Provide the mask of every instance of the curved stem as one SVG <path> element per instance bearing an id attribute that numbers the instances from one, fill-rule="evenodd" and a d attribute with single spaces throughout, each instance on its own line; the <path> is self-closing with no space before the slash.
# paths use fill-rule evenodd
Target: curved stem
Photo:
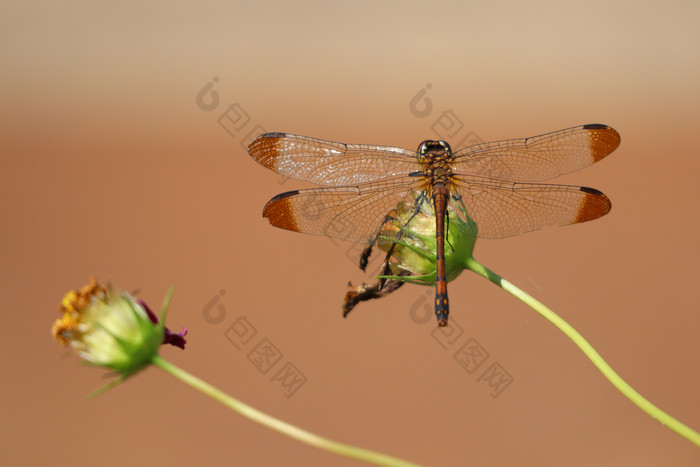
<path id="1" fill-rule="evenodd" d="M 339 455 L 364 461 L 371 464 L 386 466 L 417 467 L 417 465 L 394 457 L 330 440 L 301 429 L 258 410 L 226 394 L 213 386 L 181 369 L 159 356 L 155 356 L 152 363 L 156 366 L 235 411 L 241 415 L 285 435 L 319 449 Z"/>
<path id="2" fill-rule="evenodd" d="M 544 305 L 514 285 L 471 258 L 467 262 L 467 268 L 492 282 L 528 305 L 557 327 L 575 343 L 607 379 L 621 392 L 637 406 L 652 417 L 698 446 L 700 446 L 700 434 L 684 424 L 667 414 L 647 400 L 637 392 L 617 374 L 579 333 L 564 320 Z"/>

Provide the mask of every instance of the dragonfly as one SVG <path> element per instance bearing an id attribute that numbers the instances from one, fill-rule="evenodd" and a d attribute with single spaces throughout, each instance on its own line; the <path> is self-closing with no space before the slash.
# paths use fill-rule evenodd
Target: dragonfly
<path id="1" fill-rule="evenodd" d="M 271 198 L 263 209 L 263 215 L 273 226 L 292 231 L 325 236 L 366 245 L 365 254 L 375 243 L 389 212 L 401 203 L 413 205 L 418 213 L 421 203 L 430 203 L 435 214 L 436 238 L 435 313 L 439 326 L 447 326 L 449 311 L 445 257 L 445 220 L 449 200 L 458 197 L 477 226 L 479 238 L 503 238 L 553 226 L 562 226 L 594 220 L 608 213 L 612 207 L 609 198 L 596 189 L 582 186 L 538 183 L 586 167 L 611 154 L 620 145 L 620 135 L 616 130 L 604 124 L 586 124 L 536 136 L 474 144 L 453 152 L 446 140 L 426 140 L 419 145 L 417 151 L 391 146 L 341 143 L 278 132 L 264 133 L 249 143 L 248 152 L 255 161 L 275 172 L 289 178 L 309 182 L 320 187 L 285 192 Z"/>

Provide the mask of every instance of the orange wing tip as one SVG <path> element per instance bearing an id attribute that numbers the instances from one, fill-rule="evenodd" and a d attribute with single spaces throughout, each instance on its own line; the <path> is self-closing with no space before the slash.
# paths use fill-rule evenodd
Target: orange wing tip
<path id="1" fill-rule="evenodd" d="M 266 140 L 273 139 L 285 138 L 288 134 L 281 132 L 270 132 L 266 133 L 260 135 L 256 137 L 250 142 L 248 147 L 249 149 L 255 145 L 257 146 L 261 144 L 265 144 Z"/>
<path id="2" fill-rule="evenodd" d="M 585 195 L 579 208 L 575 223 L 585 222 L 596 219 L 605 215 L 611 210 L 611 202 L 609 198 L 601 192 L 595 189 L 586 187 L 581 187 L 580 189 Z"/>
<path id="3" fill-rule="evenodd" d="M 590 151 L 595 163 L 611 153 L 618 147 L 621 141 L 621 138 L 618 132 L 613 128 L 603 124 L 589 124 L 583 125 L 583 129 L 588 130 Z"/>
<path id="4" fill-rule="evenodd" d="M 262 165 L 272 170 L 275 170 L 279 150 L 278 147 L 280 141 L 288 136 L 288 134 L 279 132 L 270 132 L 258 136 L 249 144 L 248 149 L 249 155 L 256 161 Z"/>
<path id="5" fill-rule="evenodd" d="M 290 201 L 290 197 L 297 195 L 299 191 L 295 190 L 277 195 L 268 201 L 263 210 L 263 216 L 269 220 L 270 224 L 276 227 L 292 231 L 300 232 L 299 231 L 293 207 Z"/>

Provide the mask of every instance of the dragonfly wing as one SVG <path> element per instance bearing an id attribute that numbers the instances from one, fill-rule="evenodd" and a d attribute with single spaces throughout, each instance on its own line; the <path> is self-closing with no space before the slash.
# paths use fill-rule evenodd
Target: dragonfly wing
<path id="1" fill-rule="evenodd" d="M 292 231 L 327 236 L 353 242 L 366 244 L 372 242 L 378 230 L 386 220 L 387 213 L 402 201 L 413 203 L 415 199 L 415 192 L 421 189 L 422 182 L 409 177 L 402 176 L 383 179 L 354 186 L 330 187 L 290 191 L 276 196 L 269 201 L 263 210 L 263 214 L 274 226 Z"/>
<path id="2" fill-rule="evenodd" d="M 353 185 L 419 170 L 416 153 L 406 149 L 386 146 L 345 144 L 283 133 L 267 133 L 257 137 L 250 143 L 248 150 L 251 157 L 262 165 L 284 176 L 313 183 L 319 185 Z"/>
<path id="3" fill-rule="evenodd" d="M 600 160 L 615 150 L 620 142 L 620 137 L 616 130 L 608 126 L 600 124 L 588 124 L 528 138 L 524 138 L 491 142 L 470 146 L 454 153 L 453 164 L 455 171 L 503 179 L 518 180 L 527 182 L 545 180 L 586 167 Z"/>
<path id="4" fill-rule="evenodd" d="M 611 208 L 611 201 L 600 191 L 588 187 L 535 183 L 523 183 L 462 174 L 455 177 L 454 183 L 470 217 L 475 221 L 478 227 L 478 236 L 484 238 L 503 238 L 552 226 L 563 226 L 596 219 L 608 213 Z"/>

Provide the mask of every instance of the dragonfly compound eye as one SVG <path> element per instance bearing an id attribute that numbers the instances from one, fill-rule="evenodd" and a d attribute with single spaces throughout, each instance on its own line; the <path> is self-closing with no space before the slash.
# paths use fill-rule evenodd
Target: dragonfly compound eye
<path id="1" fill-rule="evenodd" d="M 420 144 L 418 148 L 417 153 L 421 155 L 425 155 L 428 153 L 430 145 L 434 142 L 430 140 L 425 140 Z"/>
<path id="2" fill-rule="evenodd" d="M 447 142 L 443 141 L 437 141 L 437 143 L 447 154 L 451 154 L 452 153 L 450 145 Z"/>

